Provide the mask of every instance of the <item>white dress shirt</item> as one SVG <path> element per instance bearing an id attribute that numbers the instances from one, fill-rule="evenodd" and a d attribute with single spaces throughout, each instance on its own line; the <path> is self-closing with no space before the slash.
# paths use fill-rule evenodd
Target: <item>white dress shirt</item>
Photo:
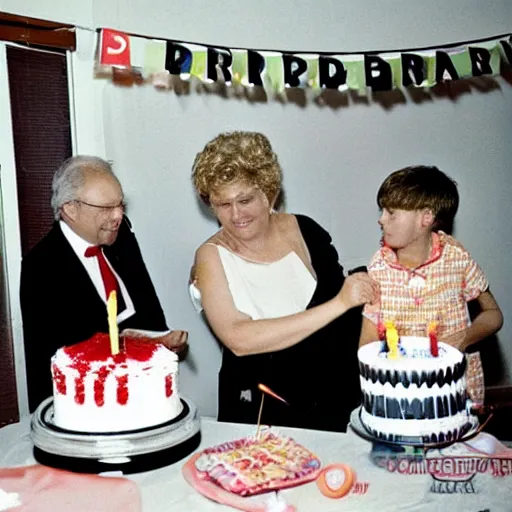
<path id="1" fill-rule="evenodd" d="M 78 235 L 63 221 L 58 221 L 63 234 L 69 243 L 86 270 L 99 295 L 106 305 L 107 301 L 106 293 L 97 257 L 85 257 L 85 250 L 93 245 L 83 239 Z M 110 263 L 104 253 L 103 253 L 108 264 L 117 279 L 119 287 L 119 293 L 121 293 L 126 306 L 126 308 L 117 315 L 117 322 L 118 324 L 135 314 L 135 309 L 126 287 L 123 282 Z"/>

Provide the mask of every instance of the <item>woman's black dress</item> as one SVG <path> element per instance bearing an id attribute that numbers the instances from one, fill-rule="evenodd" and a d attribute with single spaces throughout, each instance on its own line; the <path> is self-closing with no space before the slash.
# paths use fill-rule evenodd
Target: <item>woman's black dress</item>
<path id="1" fill-rule="evenodd" d="M 360 390 L 357 353 L 361 324 L 361 307 L 350 310 L 326 326 L 292 347 L 271 353 L 245 356 L 237 356 L 223 346 L 222 364 L 219 375 L 218 421 L 255 424 L 257 422 L 262 393 L 257 389 L 258 383 L 265 384 L 287 401 L 289 406 L 269 396 L 265 397 L 261 423 L 266 424 L 345 432 L 351 411 L 360 404 Z M 307 309 L 326 302 L 338 293 L 344 281 L 343 269 L 339 263 L 337 251 L 332 244 L 329 233 L 307 216 L 297 215 L 298 224 L 310 254 L 313 267 L 317 276 L 317 286 Z"/>

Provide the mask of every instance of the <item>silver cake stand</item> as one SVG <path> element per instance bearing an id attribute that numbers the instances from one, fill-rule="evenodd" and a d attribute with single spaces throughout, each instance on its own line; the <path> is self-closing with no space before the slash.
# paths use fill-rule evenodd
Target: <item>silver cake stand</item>
<path id="1" fill-rule="evenodd" d="M 357 435 L 370 442 L 393 446 L 412 446 L 420 448 L 440 448 L 448 446 L 456 442 L 461 442 L 466 441 L 478 434 L 479 430 L 479 425 L 478 418 L 474 415 L 466 430 L 459 438 L 448 441 L 436 442 L 427 442 L 420 436 L 416 437 L 410 436 L 394 436 L 393 440 L 379 437 L 375 435 L 367 429 L 361 420 L 361 413 L 362 405 L 352 411 L 350 418 L 350 427 Z"/>
<path id="2" fill-rule="evenodd" d="M 129 431 L 101 433 L 71 431 L 58 427 L 53 421 L 53 398 L 49 397 L 40 404 L 32 416 L 31 425 L 31 436 L 34 446 L 34 456 L 39 463 L 49 466 L 84 473 L 98 473 L 110 471 L 121 471 L 125 474 L 147 471 L 172 464 L 184 458 L 197 448 L 200 442 L 200 421 L 196 407 L 190 399 L 181 395 L 183 409 L 179 416 L 168 422 L 147 428 Z"/>

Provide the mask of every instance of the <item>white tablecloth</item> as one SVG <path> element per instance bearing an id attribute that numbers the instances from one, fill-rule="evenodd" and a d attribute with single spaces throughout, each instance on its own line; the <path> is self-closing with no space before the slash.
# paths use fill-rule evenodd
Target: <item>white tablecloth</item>
<path id="1" fill-rule="evenodd" d="M 512 511 L 512 458 L 480 465 L 472 478 L 455 484 L 453 480 L 438 481 L 422 469 L 422 465 L 404 463 L 400 468 L 391 463 L 388 470 L 377 466 L 370 458 L 372 444 L 350 431 L 344 434 L 285 428 L 274 428 L 276 432 L 290 436 L 318 455 L 323 466 L 332 463 L 346 463 L 356 471 L 357 483 L 350 493 L 340 499 L 330 499 L 321 494 L 315 482 L 280 492 L 287 503 L 295 505 L 300 512 L 368 511 L 382 512 L 404 510 L 487 512 Z M 143 512 L 162 512 L 227 511 L 232 509 L 208 500 L 191 487 L 183 478 L 181 471 L 184 460 L 173 465 L 156 470 L 127 476 L 138 484 L 142 496 Z M 32 445 L 29 434 L 29 418 L 20 423 L 0 429 L 0 467 L 7 467 L 29 465 L 35 463 L 32 453 Z M 221 423 L 209 418 L 203 418 L 201 423 L 202 439 L 199 450 L 225 442 L 255 434 L 255 426 Z"/>

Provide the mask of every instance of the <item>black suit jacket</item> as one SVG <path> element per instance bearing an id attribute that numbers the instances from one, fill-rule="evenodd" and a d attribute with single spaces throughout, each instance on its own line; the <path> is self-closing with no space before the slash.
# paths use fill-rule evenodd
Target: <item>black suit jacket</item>
<path id="1" fill-rule="evenodd" d="M 62 232 L 60 225 L 56 222 L 51 230 L 25 257 L 22 262 L 20 293 L 23 327 L 30 412 L 34 411 L 41 401 L 52 394 L 50 362 L 52 356 L 58 348 L 88 339 L 97 332 L 108 333 L 108 318 L 106 306 L 96 289 L 83 265 Z M 123 281 L 133 302 L 136 313 L 119 325 L 119 330 L 133 328 L 162 331 L 167 330 L 164 314 L 142 257 L 139 246 L 126 217 L 122 223 L 115 243 L 103 249 L 107 258 Z"/>

